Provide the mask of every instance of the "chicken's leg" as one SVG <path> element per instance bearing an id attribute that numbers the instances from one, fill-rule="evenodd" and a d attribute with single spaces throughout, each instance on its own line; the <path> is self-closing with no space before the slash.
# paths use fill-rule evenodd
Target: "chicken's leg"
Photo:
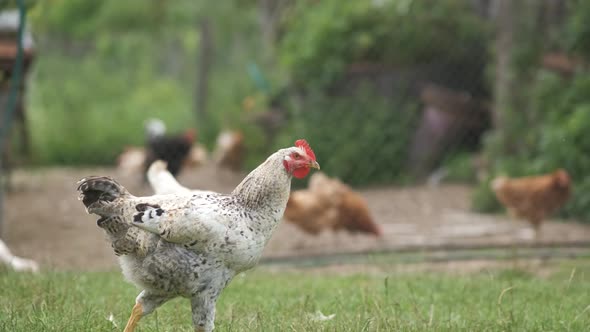
<path id="1" fill-rule="evenodd" d="M 534 241 L 537 243 L 541 242 L 541 227 L 540 223 L 533 225 L 534 231 Z"/>
<path id="2" fill-rule="evenodd" d="M 135 306 L 133 307 L 131 315 L 123 332 L 132 332 L 136 329 L 137 324 L 141 318 L 149 314 L 164 303 L 175 296 L 169 295 L 163 295 L 150 293 L 149 291 L 143 290 L 137 297 Z"/>
<path id="3" fill-rule="evenodd" d="M 124 330 L 124 332 L 133 332 L 138 322 L 141 318 L 143 315 L 143 309 L 141 303 L 137 302 L 133 308 L 131 314 L 131 315 Z"/>
<path id="4" fill-rule="evenodd" d="M 535 218 L 530 220 L 529 221 L 532 226 L 534 233 L 534 241 L 535 243 L 539 243 L 540 242 L 541 230 L 540 232 L 541 224 L 542 220 L 540 219 Z"/>
<path id="5" fill-rule="evenodd" d="M 218 294 L 220 293 L 215 294 L 215 291 L 208 289 L 203 293 L 197 294 L 191 299 L 192 313 L 193 323 L 195 332 L 209 332 L 213 331 L 214 327 L 215 311 L 216 311 L 215 307 Z"/>

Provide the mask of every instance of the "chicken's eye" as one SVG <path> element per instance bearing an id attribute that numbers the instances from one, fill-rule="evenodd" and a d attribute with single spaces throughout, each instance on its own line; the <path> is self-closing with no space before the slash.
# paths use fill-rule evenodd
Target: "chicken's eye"
<path id="1" fill-rule="evenodd" d="M 292 154 L 292 157 L 295 159 L 300 159 L 301 155 L 299 153 L 295 152 Z"/>

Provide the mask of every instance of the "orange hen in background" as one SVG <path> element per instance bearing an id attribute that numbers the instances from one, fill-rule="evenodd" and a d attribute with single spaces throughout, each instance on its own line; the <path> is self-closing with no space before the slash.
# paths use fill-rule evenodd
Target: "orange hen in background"
<path id="1" fill-rule="evenodd" d="M 305 232 L 315 235 L 327 229 L 334 230 L 343 229 L 352 233 L 358 232 L 381 236 L 382 232 L 380 227 L 372 218 L 365 200 L 348 186 L 337 179 L 332 179 L 320 172 L 316 172 L 310 179 L 308 189 L 293 191 L 290 196 L 284 215 L 286 220 L 296 225 Z"/>
<path id="2" fill-rule="evenodd" d="M 534 229 L 535 233 L 535 238 L 538 239 L 540 227 L 543 220 L 563 206 L 567 201 L 571 194 L 571 181 L 567 172 L 561 168 L 552 173 L 538 176 L 532 176 L 517 178 L 510 178 L 503 176 L 497 177 L 491 182 L 491 186 L 497 198 L 506 208 L 513 217 L 524 219 L 530 223 Z"/>

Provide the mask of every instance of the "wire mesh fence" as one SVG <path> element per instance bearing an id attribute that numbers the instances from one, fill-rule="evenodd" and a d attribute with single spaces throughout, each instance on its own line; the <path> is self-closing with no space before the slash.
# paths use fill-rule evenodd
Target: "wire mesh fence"
<path id="1" fill-rule="evenodd" d="M 337 1 L 263 1 L 245 4 L 196 5 L 186 0 L 173 5 L 154 0 L 137 12 L 138 5 L 118 5 L 113 1 L 60 8 L 38 3 L 32 13 L 39 53 L 27 82 L 24 139 L 13 129 L 11 139 L 4 142 L 3 163 L 16 169 L 10 179 L 2 168 L 4 182 L 4 238 L 19 251 L 59 266 L 83 266 L 88 261 L 59 240 L 71 235 L 96 253 L 95 267 L 111 266 L 113 258 L 101 235 L 76 198 L 76 180 L 89 174 L 112 175 L 135 194 L 153 195 L 145 173 L 154 160 L 164 159 L 171 173 L 184 186 L 194 189 L 228 192 L 271 153 L 304 136 L 312 146 L 325 175 L 342 182 L 324 182 L 332 199 L 338 190 L 358 192 L 369 216 L 381 229 L 368 236 L 346 231 L 355 228 L 336 222 L 356 213 L 354 208 L 329 220 L 330 203 L 313 207 L 329 222 L 304 217 L 326 230 L 308 232 L 295 221 L 281 224 L 266 253 L 269 257 L 304 253 L 315 254 L 445 244 L 507 244 L 529 237 L 526 224 L 502 223 L 501 217 L 470 213 L 471 188 L 487 165 L 478 155 L 494 121 L 492 72 L 495 68 L 496 14 L 499 1 L 372 1 L 343 4 Z M 550 224 L 548 241 L 579 241 L 587 238 L 589 231 L 580 225 Z M 544 1 L 548 8 L 558 8 L 553 17 L 564 17 L 565 1 Z M 308 190 L 311 182 L 295 180 L 294 190 Z M 17 150 L 21 142 L 30 143 L 30 150 Z M 30 239 L 41 252 L 23 242 Z"/>

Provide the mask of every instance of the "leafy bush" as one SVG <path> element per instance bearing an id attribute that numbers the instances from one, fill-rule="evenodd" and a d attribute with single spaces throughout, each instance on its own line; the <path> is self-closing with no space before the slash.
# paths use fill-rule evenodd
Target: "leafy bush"
<path id="1" fill-rule="evenodd" d="M 536 167 L 542 169 L 551 169 L 562 167 L 568 170 L 574 182 L 574 188 L 573 199 L 563 212 L 565 216 L 578 217 L 590 222 L 590 180 L 588 176 L 590 169 L 590 136 L 590 98 L 573 106 L 568 117 L 552 123 L 547 126 L 544 136 L 540 143 L 539 149 L 540 153 Z M 581 78 L 590 83 L 587 77 Z"/>
<path id="2" fill-rule="evenodd" d="M 260 37 L 252 31 L 258 31 L 257 11 L 254 3 L 236 5 L 236 1 L 218 2 L 181 0 L 171 3 L 157 0 L 141 1 L 126 1 L 108 0 L 90 3 L 78 0 L 56 0 L 50 4 L 41 1 L 30 12 L 29 18 L 37 37 L 39 55 L 29 78 L 28 99 L 28 113 L 32 137 L 34 163 L 42 164 L 112 164 L 125 145 L 143 144 L 143 122 L 150 117 L 162 118 L 172 132 L 196 126 L 200 129 L 199 140 L 211 148 L 220 127 L 240 127 L 242 98 L 254 93 L 257 89 L 245 69 L 259 49 Z M 199 17 L 210 17 L 214 49 L 212 56 L 207 104 L 208 121 L 195 121 L 194 105 L 199 39 L 198 21 Z M 228 17 L 228 20 L 214 20 L 215 17 Z"/>
<path id="3" fill-rule="evenodd" d="M 160 78 L 155 80 L 150 68 L 138 69 L 132 76 L 128 70 L 120 71 L 114 70 L 102 62 L 92 58 L 65 64 L 61 58 L 45 57 L 40 60 L 29 87 L 29 118 L 35 162 L 39 164 L 112 164 L 125 145 L 143 145 L 143 125 L 146 118 L 153 116 L 163 119 L 173 131 L 182 129 L 192 121 L 190 96 L 186 95 L 178 82 Z M 131 90 L 130 85 L 137 81 L 144 81 Z M 58 79 L 60 83 L 55 85 L 56 77 L 60 74 Z"/>
<path id="4" fill-rule="evenodd" d="M 497 212 L 501 210 L 502 206 L 496 198 L 493 192 L 490 187 L 491 178 L 487 178 L 486 180 L 481 182 L 475 189 L 472 195 L 471 200 L 471 206 L 473 211 L 484 213 L 488 213 Z"/>
<path id="5" fill-rule="evenodd" d="M 568 46 L 571 51 L 583 57 L 587 60 L 590 60 L 590 46 L 588 43 L 590 36 L 590 27 L 588 24 L 588 20 L 590 17 L 590 4 L 588 1 L 579 0 L 575 1 L 572 1 L 571 16 L 566 25 L 565 31 L 567 38 Z"/>
<path id="6" fill-rule="evenodd" d="M 357 63 L 371 63 L 397 69 L 427 67 L 450 72 L 455 68 L 461 69 L 451 75 L 456 82 L 460 74 L 479 75 L 476 84 L 471 76 L 468 80 L 471 88 L 482 83 L 482 68 L 487 58 L 487 28 L 483 20 L 474 14 L 468 2 L 459 0 L 429 1 L 386 0 L 380 1 L 353 1 L 325 0 L 319 1 L 298 1 L 283 21 L 283 30 L 278 49 L 280 59 L 297 90 L 307 94 L 294 117 L 296 122 L 291 130 L 309 137 L 319 156 L 330 156 L 321 166 L 334 175 L 354 184 L 380 184 L 403 181 L 405 172 L 404 168 L 411 137 L 416 127 L 419 100 L 415 94 L 391 86 L 390 97 L 385 98 L 366 87 L 339 90 L 337 83 L 350 65 Z M 369 163 L 358 163 L 360 155 Z"/>
<path id="7" fill-rule="evenodd" d="M 473 183 L 476 179 L 476 171 L 473 160 L 474 156 L 472 154 L 465 152 L 458 152 L 446 158 L 443 162 L 443 167 L 448 171 L 444 179 L 446 181 L 452 182 Z"/>
<path id="8" fill-rule="evenodd" d="M 485 27 L 480 19 L 471 12 L 466 1 L 455 0 L 435 1 L 409 1 L 405 0 L 359 1 L 324 0 L 320 1 L 300 1 L 287 19 L 285 25 L 286 32 L 282 39 L 279 51 L 282 59 L 296 82 L 308 84 L 312 83 L 329 84 L 340 76 L 348 64 L 356 62 L 373 62 L 382 64 L 407 66 L 412 64 L 445 63 L 463 64 L 462 70 L 469 71 L 468 65 L 485 57 Z"/>
<path id="9" fill-rule="evenodd" d="M 353 185 L 382 184 L 404 181 L 404 169 L 411 137 L 419 114 L 416 105 L 410 101 L 400 98 L 394 102 L 376 95 L 368 89 L 364 88 L 350 96 L 328 96 L 318 93 L 305 98 L 300 108 L 294 111 L 294 118 L 290 128 L 286 130 L 273 148 L 292 144 L 293 137 L 306 137 L 315 151 L 322 169 L 332 176 L 338 177 Z"/>

